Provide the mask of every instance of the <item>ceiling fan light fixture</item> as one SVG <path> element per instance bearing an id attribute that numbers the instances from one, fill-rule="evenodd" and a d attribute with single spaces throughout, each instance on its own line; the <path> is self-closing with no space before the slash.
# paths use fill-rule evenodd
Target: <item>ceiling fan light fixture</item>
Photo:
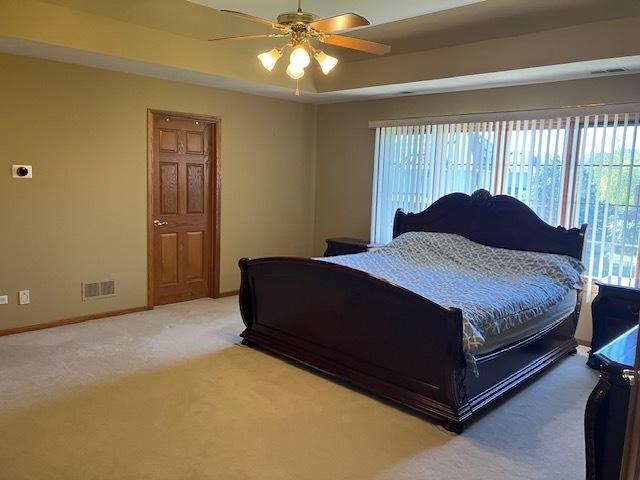
<path id="1" fill-rule="evenodd" d="M 297 10 L 281 13 L 275 21 L 236 11 L 223 9 L 221 11 L 271 28 L 274 32 L 220 37 L 208 39 L 211 41 L 238 40 L 247 40 L 269 38 L 286 38 L 288 43 L 279 48 L 274 48 L 257 56 L 264 68 L 271 72 L 282 55 L 285 48 L 291 48 L 290 61 L 285 73 L 292 79 L 298 80 L 304 76 L 306 67 L 311 64 L 311 55 L 315 58 L 325 75 L 332 71 L 338 63 L 338 59 L 314 48 L 315 42 L 322 43 L 378 55 L 387 54 L 391 50 L 391 46 L 354 37 L 346 36 L 334 33 L 371 24 L 367 19 L 354 13 L 346 13 L 325 18 L 321 18 L 317 15 L 303 10 L 301 4 L 302 0 L 297 0 Z M 296 82 L 296 96 L 300 93 L 298 86 L 299 82 Z"/>
<path id="2" fill-rule="evenodd" d="M 315 53 L 314 57 L 320 66 L 324 74 L 326 75 L 335 67 L 338 62 L 338 59 L 334 57 L 328 55 L 322 51 L 319 51 Z"/>
<path id="3" fill-rule="evenodd" d="M 290 56 L 290 64 L 295 67 L 299 69 L 303 69 L 307 67 L 311 60 L 308 52 L 304 45 L 298 45 L 294 47 Z"/>
<path id="4" fill-rule="evenodd" d="M 295 80 L 302 78 L 304 75 L 304 68 L 300 67 L 297 66 L 291 63 L 290 63 L 286 70 L 286 74 L 291 78 Z"/>
<path id="5" fill-rule="evenodd" d="M 260 61 L 265 69 L 272 71 L 277 61 L 281 58 L 282 54 L 281 50 L 276 48 L 271 49 L 273 50 L 259 54 L 257 57 Z"/>

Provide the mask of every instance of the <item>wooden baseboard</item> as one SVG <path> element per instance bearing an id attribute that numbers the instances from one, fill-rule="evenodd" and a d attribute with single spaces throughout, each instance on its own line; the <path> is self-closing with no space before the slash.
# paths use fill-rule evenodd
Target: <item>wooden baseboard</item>
<path id="1" fill-rule="evenodd" d="M 72 324 L 84 322 L 90 320 L 98 319 L 149 310 L 150 308 L 146 306 L 141 306 L 124 309 L 98 313 L 63 319 L 55 321 L 11 328 L 8 329 L 0 330 L 0 336 L 8 335 L 43 329 Z"/>
<path id="2" fill-rule="evenodd" d="M 235 296 L 239 295 L 239 290 L 232 290 L 234 291 L 221 292 L 218 296 L 217 298 L 229 297 L 230 296 Z"/>
<path id="3" fill-rule="evenodd" d="M 582 346 L 589 347 L 591 346 L 591 342 L 584 340 L 578 339 L 576 338 L 577 343 Z"/>

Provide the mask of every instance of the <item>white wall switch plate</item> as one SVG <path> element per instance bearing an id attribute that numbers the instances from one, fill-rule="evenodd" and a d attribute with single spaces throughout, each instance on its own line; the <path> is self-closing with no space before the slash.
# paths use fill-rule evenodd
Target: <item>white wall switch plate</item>
<path id="1" fill-rule="evenodd" d="M 8 295 L 1 295 L 0 298 L 0 305 L 7 304 L 8 304 Z"/>
<path id="2" fill-rule="evenodd" d="M 12 165 L 12 172 L 13 178 L 24 179 L 28 179 L 32 178 L 33 170 L 32 165 Z"/>
<path id="3" fill-rule="evenodd" d="M 30 290 L 21 290 L 23 291 L 19 291 L 19 304 L 22 305 L 29 304 L 30 302 Z"/>

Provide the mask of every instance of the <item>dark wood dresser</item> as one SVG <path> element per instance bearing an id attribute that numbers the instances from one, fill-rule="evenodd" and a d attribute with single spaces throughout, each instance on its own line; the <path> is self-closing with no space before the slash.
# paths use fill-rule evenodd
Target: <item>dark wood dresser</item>
<path id="1" fill-rule="evenodd" d="M 633 369 L 637 345 L 638 326 L 637 325 L 594 353 L 594 357 L 601 363 L 602 367 L 599 381 L 588 400 L 585 413 L 585 432 L 587 480 L 617 480 L 620 475 L 624 444 L 630 392 L 630 384 L 624 373 L 624 369 Z"/>
<path id="2" fill-rule="evenodd" d="M 637 324 L 640 312 L 640 288 L 633 279 L 618 279 L 618 277 L 607 277 L 597 282 L 598 293 L 592 303 L 592 317 L 593 331 L 588 365 L 594 368 L 600 368 L 600 364 L 594 356 L 595 352 L 620 335 Z"/>
<path id="3" fill-rule="evenodd" d="M 327 248 L 324 254 L 325 257 L 350 254 L 367 252 L 366 251 L 373 246 L 366 240 L 344 237 L 332 238 L 326 239 Z"/>

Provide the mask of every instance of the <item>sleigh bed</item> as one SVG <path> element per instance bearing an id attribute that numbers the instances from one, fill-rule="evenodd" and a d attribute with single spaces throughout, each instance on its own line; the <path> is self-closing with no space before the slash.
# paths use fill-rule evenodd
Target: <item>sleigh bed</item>
<path id="1" fill-rule="evenodd" d="M 260 346 L 326 372 L 372 392 L 439 419 L 447 429 L 459 433 L 463 431 L 465 423 L 496 400 L 575 350 L 577 346 L 574 336 L 580 308 L 579 291 L 567 313 L 529 334 L 517 337 L 491 350 L 475 355 L 472 373 L 463 349 L 463 312 L 458 308 L 445 308 L 424 296 L 355 268 L 314 259 L 274 258 L 240 259 L 241 278 L 240 309 L 246 328 L 242 335 L 244 344 Z M 566 255 L 577 259 L 581 259 L 586 226 L 570 229 L 548 225 L 523 203 L 506 195 L 492 196 L 483 189 L 471 195 L 456 193 L 444 196 L 421 213 L 396 212 L 393 229 L 394 238 L 409 232 L 435 232 L 458 235 L 481 245 L 519 251 Z"/>

